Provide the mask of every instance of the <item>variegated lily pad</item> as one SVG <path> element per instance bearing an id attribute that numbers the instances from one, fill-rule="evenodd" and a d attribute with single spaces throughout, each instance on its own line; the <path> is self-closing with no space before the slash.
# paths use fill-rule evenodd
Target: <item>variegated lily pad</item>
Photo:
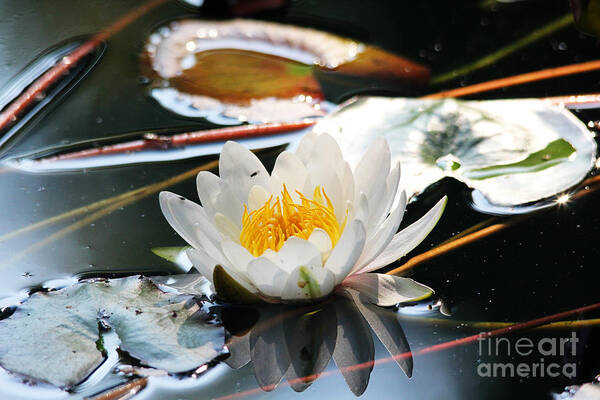
<path id="1" fill-rule="evenodd" d="M 208 315 L 196 302 L 192 296 L 163 292 L 149 279 L 135 276 L 121 279 L 82 282 L 61 290 L 34 294 L 15 310 L 13 315 L 0 322 L 0 365 L 10 371 L 40 381 L 47 382 L 62 388 L 69 388 L 80 382 L 100 366 L 104 360 L 99 324 L 114 330 L 120 342 L 119 348 L 139 360 L 141 364 L 174 373 L 184 372 L 205 364 L 221 354 L 224 343 L 224 332 L 222 327 L 210 323 Z"/>
<path id="2" fill-rule="evenodd" d="M 520 205 L 549 197 L 568 189 L 582 180 L 593 166 L 596 155 L 596 142 L 584 124 L 567 110 L 540 100 L 529 99 L 518 100 L 463 101 L 453 99 L 435 100 L 365 97 L 352 100 L 317 124 L 313 131 L 332 134 L 339 142 L 347 160 L 356 165 L 367 147 L 379 136 L 385 136 L 390 144 L 393 159 L 402 165 L 402 185 L 410 197 L 421 192 L 428 186 L 446 176 L 453 177 L 482 193 L 491 203 L 501 206 Z"/>

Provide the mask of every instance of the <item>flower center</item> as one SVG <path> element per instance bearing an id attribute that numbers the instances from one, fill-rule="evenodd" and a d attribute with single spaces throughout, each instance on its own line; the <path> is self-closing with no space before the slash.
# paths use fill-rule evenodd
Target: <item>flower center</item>
<path id="1" fill-rule="evenodd" d="M 240 236 L 240 243 L 252 254 L 257 257 L 264 253 L 268 249 L 279 251 L 289 237 L 294 236 L 304 239 L 308 239 L 315 228 L 321 228 L 328 234 L 333 248 L 339 239 L 345 223 L 339 224 L 335 216 L 334 207 L 324 191 L 319 186 L 315 188 L 312 201 L 305 197 L 301 192 L 297 191 L 300 198 L 300 203 L 295 203 L 284 185 L 281 195 L 276 197 L 274 201 L 272 195 L 262 207 L 248 214 L 246 205 L 242 220 L 243 227 Z"/>

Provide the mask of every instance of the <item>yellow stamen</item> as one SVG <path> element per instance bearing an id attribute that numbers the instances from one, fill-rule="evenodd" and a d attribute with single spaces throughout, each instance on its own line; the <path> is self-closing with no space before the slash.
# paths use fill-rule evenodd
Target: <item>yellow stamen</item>
<path id="1" fill-rule="evenodd" d="M 243 226 L 240 236 L 240 242 L 253 256 L 260 256 L 267 248 L 278 252 L 289 237 L 294 236 L 304 239 L 308 239 L 315 228 L 322 228 L 328 235 L 334 247 L 341 236 L 346 220 L 340 225 L 336 218 L 333 205 L 324 190 L 317 186 L 314 191 L 312 200 L 305 197 L 301 192 L 297 191 L 300 198 L 300 203 L 295 203 L 284 184 L 281 197 L 277 196 L 273 202 L 273 195 L 268 199 L 262 207 L 249 213 L 245 205 L 242 221 Z"/>

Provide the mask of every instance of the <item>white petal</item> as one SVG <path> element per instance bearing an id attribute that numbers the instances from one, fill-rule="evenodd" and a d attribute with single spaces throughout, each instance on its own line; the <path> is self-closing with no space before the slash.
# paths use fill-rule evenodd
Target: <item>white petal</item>
<path id="1" fill-rule="evenodd" d="M 186 252 L 188 257 L 191 262 L 200 273 L 202 275 L 209 281 L 213 284 L 213 273 L 215 266 L 219 264 L 219 263 L 208 255 L 204 250 L 200 249 L 189 248 Z"/>
<path id="2" fill-rule="evenodd" d="M 335 172 L 343 173 L 342 172 L 344 160 L 338 143 L 330 134 L 321 134 L 316 139 L 312 151 L 311 158 L 307 167 L 310 169 L 315 163 L 320 164 L 320 167 L 332 165 L 335 169 Z"/>
<path id="3" fill-rule="evenodd" d="M 319 298 L 326 296 L 333 291 L 335 279 L 331 271 L 318 266 L 299 266 L 291 272 L 285 284 L 285 286 L 281 294 L 282 300 L 307 300 Z"/>
<path id="4" fill-rule="evenodd" d="M 248 211 L 249 213 L 258 209 L 262 207 L 269 200 L 270 194 L 262 186 L 254 185 L 250 190 L 247 201 L 248 207 Z"/>
<path id="5" fill-rule="evenodd" d="M 308 175 L 307 169 L 300 159 L 293 153 L 284 151 L 277 158 L 271 176 L 270 188 L 274 196 L 279 196 L 283 189 L 283 184 L 285 184 L 288 191 L 294 200 L 294 201 L 298 201 L 296 190 L 303 192 Z"/>
<path id="6" fill-rule="evenodd" d="M 240 229 L 242 228 L 243 204 L 234 194 L 234 192 L 226 182 L 222 182 L 221 189 L 217 197 L 214 207 L 215 212 L 219 212 L 226 216 L 231 221 Z"/>
<path id="7" fill-rule="evenodd" d="M 200 171 L 196 178 L 197 191 L 201 203 L 204 208 L 211 211 L 209 214 L 214 214 L 214 206 L 221 189 L 221 179 L 213 173 L 206 171 Z"/>
<path id="8" fill-rule="evenodd" d="M 321 254 L 317 247 L 308 241 L 297 237 L 293 236 L 288 238 L 281 249 L 276 252 L 269 252 L 269 258 L 282 269 L 289 273 L 298 266 L 309 266 L 322 267 L 322 259 Z"/>
<path id="9" fill-rule="evenodd" d="M 366 194 L 370 204 L 375 205 L 380 203 L 386 188 L 386 182 L 390 169 L 391 157 L 389 147 L 387 142 L 383 137 L 379 137 L 372 144 L 354 170 L 354 179 L 357 192 L 357 199 L 359 195 L 359 191 Z"/>
<path id="10" fill-rule="evenodd" d="M 241 228 L 241 217 L 243 213 L 243 203 L 235 195 L 229 185 L 220 178 L 210 172 L 202 171 L 197 176 L 197 188 L 199 197 L 208 217 L 212 218 L 216 212 L 220 212 L 229 218 L 233 222 Z M 244 203 L 248 200 L 245 198 Z"/>
<path id="11" fill-rule="evenodd" d="M 343 175 L 344 162 L 338 144 L 330 135 L 322 134 L 317 137 L 311 152 L 309 161 L 306 165 L 310 182 L 313 188 L 320 186 L 326 193 L 333 205 L 338 222 L 342 222 L 346 214 L 343 187 L 340 175 Z M 308 193 L 303 194 L 312 197 L 312 191 Z"/>
<path id="12" fill-rule="evenodd" d="M 350 166 L 348 162 L 344 161 L 341 167 L 342 169 L 339 177 L 342 184 L 343 196 L 343 200 L 353 202 L 355 197 L 355 188 L 354 177 Z"/>
<path id="13" fill-rule="evenodd" d="M 215 266 L 219 265 L 240 285 L 252 293 L 256 293 L 257 289 L 251 283 L 247 276 L 239 272 L 230 266 L 228 262 L 219 262 L 206 253 L 203 249 L 188 249 L 186 252 L 190 260 L 203 276 L 213 284 L 213 274 Z"/>
<path id="14" fill-rule="evenodd" d="M 214 217 L 215 225 L 224 238 L 226 237 L 234 241 L 239 243 L 241 231 L 238 226 L 234 223 L 222 213 L 216 213 Z"/>
<path id="15" fill-rule="evenodd" d="M 353 272 L 358 270 L 368 264 L 384 250 L 388 245 L 397 231 L 402 219 L 406 205 L 406 196 L 404 192 L 402 192 L 401 199 L 392 212 L 371 236 L 367 238 L 364 251 L 354 268 Z"/>
<path id="16" fill-rule="evenodd" d="M 359 271 L 359 273 L 372 271 L 385 266 L 397 260 L 409 252 L 421 243 L 434 227 L 442 216 L 448 198 L 445 195 L 438 203 L 421 218 L 395 235 L 387 247 L 372 261 L 365 267 Z"/>
<path id="17" fill-rule="evenodd" d="M 319 251 L 321 253 L 322 259 L 326 259 L 329 255 L 332 249 L 332 242 L 327 232 L 320 228 L 315 228 L 308 239 L 308 241 L 316 247 Z"/>
<path id="18" fill-rule="evenodd" d="M 356 274 L 349 277 L 344 280 L 343 285 L 357 290 L 367 298 L 371 302 L 380 306 L 392 306 L 399 303 L 417 301 L 429 297 L 433 293 L 432 289 L 411 279 L 390 275 L 371 273 L 365 274 Z"/>
<path id="19" fill-rule="evenodd" d="M 219 262 L 223 261 L 223 256 L 218 248 L 221 238 L 219 233 L 214 226 L 208 219 L 203 208 L 199 205 L 173 193 L 164 191 L 159 194 L 159 200 L 161 209 L 166 219 L 176 232 L 194 248 L 204 248 L 208 254 Z"/>
<path id="20" fill-rule="evenodd" d="M 305 135 L 301 139 L 295 152 L 296 156 L 306 165 L 310 164 L 310 159 L 317 136 L 317 134 L 310 132 Z"/>
<path id="21" fill-rule="evenodd" d="M 324 192 L 330 200 L 334 209 L 335 216 L 338 223 L 341 224 L 346 216 L 346 208 L 344 207 L 346 203 L 343 198 L 343 188 L 339 179 L 335 173 L 321 173 L 317 173 L 317 177 L 310 175 L 310 181 L 313 187 L 319 186 L 326 191 Z M 313 198 L 313 193 L 311 192 L 309 197 Z M 322 199 L 327 204 L 325 198 Z"/>
<path id="22" fill-rule="evenodd" d="M 287 281 L 289 274 L 265 257 L 259 257 L 250 262 L 247 269 L 248 275 L 251 281 L 258 289 L 262 293 L 267 296 L 274 297 L 280 297 L 285 283 Z"/>
<path id="23" fill-rule="evenodd" d="M 365 225 L 368 223 L 369 207 L 367 196 L 361 192 L 357 202 L 352 203 L 351 208 L 349 214 L 349 219 L 357 219 L 361 221 Z"/>
<path id="24" fill-rule="evenodd" d="M 223 147 L 221 153 L 219 161 L 219 175 L 232 189 L 240 201 L 244 203 L 248 200 L 248 194 L 253 185 L 258 185 L 268 188 L 268 182 L 269 176 L 265 168 L 257 156 L 241 144 L 229 140 Z"/>
<path id="25" fill-rule="evenodd" d="M 389 174 L 386 181 L 386 189 L 380 203 L 381 207 L 375 207 L 370 211 L 368 231 L 373 229 L 382 223 L 392 207 L 395 199 L 397 195 L 400 178 L 400 163 L 397 163 L 392 169 Z"/>
<path id="26" fill-rule="evenodd" d="M 248 252 L 248 250 L 239 244 L 233 241 L 225 239 L 221 244 L 222 250 L 224 254 L 230 262 L 233 267 L 242 274 L 247 276 L 247 270 L 248 264 L 256 258 Z"/>
<path id="27" fill-rule="evenodd" d="M 365 229 L 361 221 L 357 220 L 353 220 L 346 226 L 342 235 L 330 255 L 325 264 L 325 269 L 329 270 L 334 274 L 336 286 L 349 274 L 363 250 L 365 242 Z"/>

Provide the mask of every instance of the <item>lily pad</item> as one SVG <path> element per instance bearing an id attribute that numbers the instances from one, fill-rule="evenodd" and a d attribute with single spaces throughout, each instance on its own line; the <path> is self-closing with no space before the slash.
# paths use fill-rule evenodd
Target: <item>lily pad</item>
<path id="1" fill-rule="evenodd" d="M 12 316 L 0 321 L 0 365 L 9 371 L 64 388 L 70 388 L 83 380 L 104 361 L 99 338 L 99 324 L 114 330 L 120 340 L 119 348 L 140 360 L 141 364 L 175 373 L 191 370 L 211 360 L 220 355 L 224 344 L 224 332 L 222 328 L 211 323 L 211 318 L 196 302 L 193 296 L 162 292 L 150 279 L 135 276 L 121 279 L 86 281 L 61 290 L 45 293 L 36 293 L 18 307 Z"/>
<path id="2" fill-rule="evenodd" d="M 313 127 L 316 133 L 329 133 L 337 139 L 347 160 L 355 166 L 367 147 L 379 136 L 385 136 L 391 147 L 393 159 L 402 163 L 402 185 L 409 197 L 421 192 L 429 185 L 445 177 L 454 177 L 480 192 L 490 203 L 500 206 L 513 206 L 537 201 L 557 194 L 579 183 L 594 165 L 596 154 L 596 143 L 585 125 L 566 109 L 536 99 L 514 100 L 462 101 L 453 99 L 435 100 L 396 98 L 363 97 L 353 99 Z"/>
<path id="3" fill-rule="evenodd" d="M 400 87 L 421 85 L 428 81 L 429 75 L 427 68 L 378 48 L 318 30 L 269 22 L 240 19 L 217 21 L 186 19 L 169 23 L 150 35 L 141 58 L 141 70 L 152 80 L 148 92 L 160 105 L 177 114 L 192 118 L 202 117 L 219 124 L 229 125 L 248 121 L 253 123 L 295 121 L 308 117 L 325 116 L 328 106 L 319 80 L 334 80 L 342 76 L 367 77 Z"/>

